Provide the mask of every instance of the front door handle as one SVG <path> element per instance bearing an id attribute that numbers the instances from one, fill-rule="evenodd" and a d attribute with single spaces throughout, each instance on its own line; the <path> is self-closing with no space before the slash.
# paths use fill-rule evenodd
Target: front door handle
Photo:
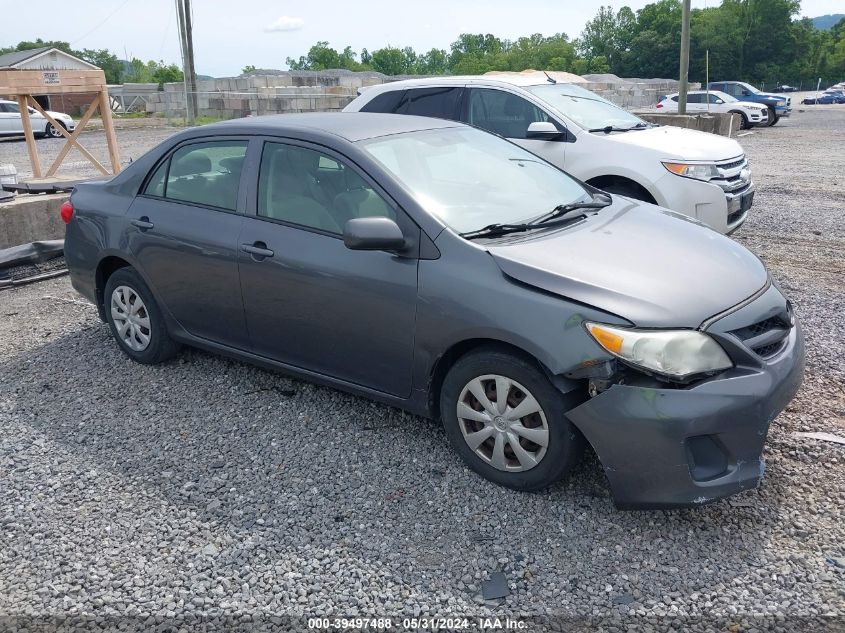
<path id="1" fill-rule="evenodd" d="M 256 259 L 261 259 L 274 256 L 274 251 L 267 248 L 267 245 L 263 242 L 257 241 L 252 244 L 241 244 L 241 250 L 252 255 Z"/>
<path id="2" fill-rule="evenodd" d="M 146 230 L 154 228 L 154 223 L 150 222 L 148 216 L 143 216 L 138 219 L 131 220 L 131 224 L 141 229 L 142 230 Z"/>

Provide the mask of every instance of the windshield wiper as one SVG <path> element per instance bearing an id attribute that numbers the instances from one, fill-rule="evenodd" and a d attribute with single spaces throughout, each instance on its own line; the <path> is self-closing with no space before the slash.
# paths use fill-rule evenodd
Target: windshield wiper
<path id="1" fill-rule="evenodd" d="M 585 216 L 584 209 L 601 209 L 611 204 L 612 200 L 609 194 L 599 192 L 588 202 L 583 202 L 560 205 L 547 214 L 529 222 L 513 224 L 494 223 L 477 230 L 461 233 L 460 235 L 466 239 L 474 239 L 484 237 L 496 237 L 512 233 L 521 232 L 539 228 L 547 228 L 562 225 Z"/>
<path id="2" fill-rule="evenodd" d="M 598 192 L 587 202 L 582 202 L 558 205 L 550 213 L 535 220 L 530 223 L 531 225 L 544 224 L 554 220 L 565 220 L 580 217 L 585 215 L 584 210 L 604 208 L 612 204 L 612 199 L 609 194 L 602 192 Z"/>
<path id="3" fill-rule="evenodd" d="M 625 132 L 630 131 L 636 129 L 642 129 L 649 126 L 649 124 L 645 122 L 641 122 L 631 126 L 623 128 L 610 125 L 602 128 L 596 128 L 588 130 L 590 132 L 602 132 L 606 134 L 610 134 L 612 132 Z"/>

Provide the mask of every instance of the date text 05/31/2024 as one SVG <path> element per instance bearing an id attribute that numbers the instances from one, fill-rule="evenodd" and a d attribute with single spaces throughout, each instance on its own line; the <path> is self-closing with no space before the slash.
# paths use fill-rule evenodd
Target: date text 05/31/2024
<path id="1" fill-rule="evenodd" d="M 529 625 L 527 621 L 507 617 L 503 618 L 495 617 L 421 617 L 393 618 L 388 617 L 380 618 L 363 618 L 359 617 L 343 618 L 318 618 L 308 618 L 308 628 L 318 630 L 388 630 L 392 629 L 407 630 L 457 631 L 462 630 L 528 630 Z"/>

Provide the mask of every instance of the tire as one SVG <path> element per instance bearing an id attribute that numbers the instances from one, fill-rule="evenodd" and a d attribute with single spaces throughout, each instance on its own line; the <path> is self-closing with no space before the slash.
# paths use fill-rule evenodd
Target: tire
<path id="1" fill-rule="evenodd" d="M 52 138 L 62 138 L 63 134 L 59 130 L 54 127 L 52 123 L 48 123 L 45 129 L 45 136 Z M 60 126 L 65 127 L 60 121 L 59 124 Z"/>
<path id="2" fill-rule="evenodd" d="M 113 336 L 121 350 L 131 359 L 142 364 L 157 364 L 172 357 L 179 351 L 179 345 L 172 340 L 167 332 L 162 313 L 149 289 L 136 271 L 128 267 L 117 269 L 107 280 L 104 293 L 104 305 L 107 321 Z M 129 315 L 127 319 L 119 319 L 120 315 L 126 315 L 128 311 Z M 131 324 L 126 328 L 127 320 Z"/>
<path id="3" fill-rule="evenodd" d="M 523 491 L 533 491 L 545 488 L 560 480 L 578 463 L 584 448 L 584 440 L 580 433 L 565 416 L 564 399 L 536 364 L 506 351 L 491 347 L 473 352 L 459 359 L 446 375 L 440 394 L 441 419 L 450 444 L 470 468 L 487 479 L 505 487 Z M 507 386 L 506 410 L 502 413 L 498 407 L 497 385 Z M 521 405 L 528 414 L 508 421 L 508 412 L 517 410 Z M 485 406 L 472 393 L 479 393 L 488 400 Z M 470 439 L 473 433 L 484 433 Z M 532 396 L 537 410 L 531 403 Z"/>
<path id="4" fill-rule="evenodd" d="M 731 111 L 732 114 L 739 114 L 741 118 L 741 129 L 743 130 L 748 129 L 752 127 L 746 114 L 742 112 L 738 111 Z"/>
<path id="5" fill-rule="evenodd" d="M 769 108 L 769 118 L 767 126 L 769 127 L 773 126 L 778 122 L 779 118 L 773 108 Z"/>

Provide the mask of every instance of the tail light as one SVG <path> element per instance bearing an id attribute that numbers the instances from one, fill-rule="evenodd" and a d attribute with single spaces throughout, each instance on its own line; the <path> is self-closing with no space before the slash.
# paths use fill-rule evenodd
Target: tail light
<path id="1" fill-rule="evenodd" d="M 658 108 L 658 109 L 663 107 L 663 104 L 659 102 L 656 104 L 656 108 Z"/>
<path id="2" fill-rule="evenodd" d="M 69 224 L 72 218 L 74 213 L 74 208 L 69 200 L 63 203 L 60 208 L 60 213 L 61 217 L 65 224 Z"/>

